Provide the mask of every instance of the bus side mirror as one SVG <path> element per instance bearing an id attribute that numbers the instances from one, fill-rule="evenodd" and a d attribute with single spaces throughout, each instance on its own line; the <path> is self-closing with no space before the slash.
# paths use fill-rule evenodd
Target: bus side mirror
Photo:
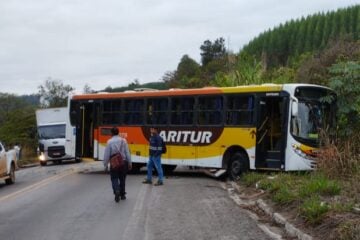
<path id="1" fill-rule="evenodd" d="M 298 103 L 297 101 L 293 101 L 292 103 L 291 112 L 293 117 L 297 117 L 298 115 Z"/>

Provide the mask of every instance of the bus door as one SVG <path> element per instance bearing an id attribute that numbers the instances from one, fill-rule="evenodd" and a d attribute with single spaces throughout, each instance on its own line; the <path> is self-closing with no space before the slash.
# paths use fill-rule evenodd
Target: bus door
<path id="1" fill-rule="evenodd" d="M 76 147 L 77 156 L 79 156 L 87 158 L 92 158 L 93 156 L 94 130 L 94 120 L 95 114 L 94 107 L 94 103 L 90 100 L 90 101 L 85 103 L 81 103 L 80 108 L 80 118 L 81 116 L 79 127 L 77 130 L 77 134 Z"/>
<path id="2" fill-rule="evenodd" d="M 277 170 L 284 169 L 285 157 L 285 152 L 287 129 L 288 101 L 288 94 L 280 92 L 282 93 L 266 93 L 258 98 L 257 103 L 257 122 L 256 145 L 256 155 L 255 166 L 256 168 L 273 169 Z"/>
<path id="3" fill-rule="evenodd" d="M 89 138 L 92 139 L 93 145 L 92 149 L 93 153 L 93 157 L 95 160 L 99 160 L 99 148 L 100 144 L 99 139 L 100 139 L 99 122 L 100 103 L 98 102 L 94 102 L 93 108 L 93 118 L 92 125 L 91 127 L 93 136 Z"/>

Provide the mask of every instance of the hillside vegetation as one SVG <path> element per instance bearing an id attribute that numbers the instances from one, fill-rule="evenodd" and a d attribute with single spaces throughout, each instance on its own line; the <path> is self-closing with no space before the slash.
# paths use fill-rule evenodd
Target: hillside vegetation
<path id="1" fill-rule="evenodd" d="M 271 30 L 266 31 L 251 41 L 241 51 L 254 56 L 258 59 L 262 60 L 264 65 L 268 67 L 273 67 L 288 66 L 304 53 L 311 52 L 318 52 L 326 48 L 332 41 L 346 38 L 357 41 L 360 36 L 360 5 L 338 10 L 335 12 L 319 13 L 298 19 L 289 21 Z"/>
<path id="2" fill-rule="evenodd" d="M 336 132 L 323 134 L 318 164 L 318 171 L 306 174 L 281 174 L 268 178 L 267 174 L 252 173 L 244 175 L 240 182 L 252 187 L 257 186 L 266 191 L 269 197 L 281 211 L 293 214 L 294 221 L 299 222 L 299 216 L 312 235 L 324 239 L 360 239 L 360 217 L 353 211 L 360 208 L 359 182 L 360 178 L 360 43 L 360 5 L 350 7 L 331 12 L 316 14 L 296 20 L 292 20 L 272 29 L 262 33 L 251 41 L 238 53 L 229 52 L 226 48 L 224 38 L 219 38 L 214 41 L 206 40 L 200 48 L 201 52 L 201 63 L 198 63 L 188 55 L 184 55 L 181 59 L 176 70 L 167 72 L 162 79 L 170 87 L 178 87 L 182 88 L 210 86 L 230 86 L 269 83 L 305 83 L 320 84 L 332 88 L 337 94 L 338 111 Z"/>

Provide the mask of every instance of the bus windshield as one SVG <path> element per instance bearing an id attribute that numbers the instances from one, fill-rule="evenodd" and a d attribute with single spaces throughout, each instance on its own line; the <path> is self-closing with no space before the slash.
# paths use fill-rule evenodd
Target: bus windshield
<path id="1" fill-rule="evenodd" d="M 331 94 L 330 90 L 325 92 L 318 89 L 317 95 L 315 98 L 311 93 L 307 96 L 303 92 L 298 98 L 298 112 L 297 116 L 292 118 L 291 131 L 294 137 L 300 138 L 297 140 L 309 142 L 319 143 L 319 135 L 320 131 L 327 131 L 335 126 L 336 112 L 335 96 L 333 96 L 324 100 L 327 95 Z M 315 90 L 311 89 L 310 92 Z"/>
<path id="2" fill-rule="evenodd" d="M 65 124 L 58 124 L 56 125 L 39 126 L 38 129 L 38 133 L 39 139 L 50 139 L 61 138 L 65 138 Z"/>

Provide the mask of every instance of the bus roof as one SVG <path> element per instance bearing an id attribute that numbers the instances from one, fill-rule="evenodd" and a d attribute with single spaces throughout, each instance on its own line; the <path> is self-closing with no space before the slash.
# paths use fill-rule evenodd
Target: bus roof
<path id="1" fill-rule="evenodd" d="M 131 91 L 123 92 L 105 93 L 103 92 L 99 93 L 85 94 L 77 95 L 73 95 L 73 99 L 81 100 L 84 99 L 104 99 L 134 97 L 149 97 L 172 96 L 209 95 L 213 94 L 228 93 L 236 93 L 259 92 L 277 92 L 282 90 L 284 85 L 280 84 L 263 84 L 261 85 L 252 85 L 229 87 L 208 87 L 192 89 L 177 89 L 145 91 Z"/>

